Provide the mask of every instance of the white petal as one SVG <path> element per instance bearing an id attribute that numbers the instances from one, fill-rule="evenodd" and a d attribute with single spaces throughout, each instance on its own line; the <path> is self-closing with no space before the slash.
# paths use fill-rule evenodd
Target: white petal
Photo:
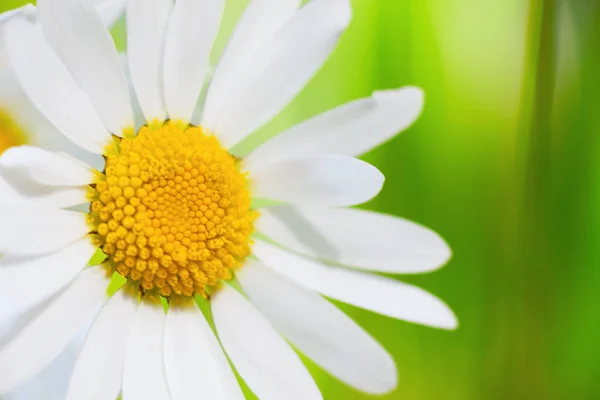
<path id="1" fill-rule="evenodd" d="M 162 70 L 164 47 L 164 39 L 168 22 L 173 5 L 173 0 L 130 0 L 127 9 L 128 51 L 129 66 L 132 81 L 137 97 L 147 121 L 151 122 L 155 120 L 164 121 L 166 117 L 165 107 L 163 103 L 162 78 Z"/>
<path id="2" fill-rule="evenodd" d="M 128 54 L 123 52 L 120 56 L 122 66 L 124 70 L 128 80 L 130 87 L 130 91 L 132 98 L 132 106 L 134 110 L 135 127 L 135 131 L 138 132 L 141 127 L 146 124 L 146 120 L 144 116 L 136 94 L 133 85 L 132 81 L 131 72 L 129 66 Z"/>
<path id="3" fill-rule="evenodd" d="M 0 13 L 0 23 L 4 23 L 13 18 L 19 16 L 34 17 L 36 13 L 36 9 L 34 5 L 30 4 L 25 5 L 2 13 Z"/>
<path id="4" fill-rule="evenodd" d="M 191 120 L 203 86 L 209 67 L 210 53 L 220 25 L 224 6 L 224 0 L 177 0 L 172 13 L 165 42 L 164 71 L 164 85 L 166 106 L 170 119 L 187 123 Z"/>
<path id="5" fill-rule="evenodd" d="M 56 251 L 65 247 L 84 236 L 88 233 L 89 229 L 86 222 L 86 215 L 81 213 L 45 207 L 17 206 L 0 206 L 0 253 L 19 255 L 41 255 Z"/>
<path id="6" fill-rule="evenodd" d="M 72 206 L 88 202 L 86 195 L 87 191 L 83 188 L 60 188 L 32 183 L 28 179 L 19 181 L 12 180 L 12 173 L 10 179 L 0 171 L 0 207 L 8 205 L 50 206 L 59 208 Z"/>
<path id="7" fill-rule="evenodd" d="M 87 97 L 58 58 L 49 47 L 40 28 L 21 19 L 12 19 L 6 26 L 6 34 L 7 50 L 13 70 L 24 90 L 32 102 L 50 122 L 74 143 L 91 152 L 101 154 L 112 139 Z M 41 64 L 45 68 L 38 68 Z"/>
<path id="8" fill-rule="evenodd" d="M 69 378 L 72 372 L 75 360 L 81 348 L 84 335 L 80 333 L 54 361 L 49 365 L 39 374 L 18 389 L 2 396 L 2 400 L 64 400 L 66 393 Z"/>
<path id="9" fill-rule="evenodd" d="M 262 400 L 300 400 L 323 399 L 319 389 L 296 353 L 268 322 L 244 297 L 226 284 L 212 299 L 212 311 L 218 335 L 226 351 L 237 370 L 253 392 Z"/>
<path id="10" fill-rule="evenodd" d="M 127 80 L 121 67 L 117 51 L 112 38 L 95 10 L 89 1 L 71 0 L 38 0 L 38 16 L 48 41 L 85 92 L 88 96 L 108 130 L 114 134 L 121 135 L 125 129 L 134 128 L 134 122 Z"/>
<path id="11" fill-rule="evenodd" d="M 451 252 L 445 241 L 433 231 L 409 221 L 395 217 L 363 210 L 339 208 L 295 207 L 287 204 L 261 209 L 260 217 L 256 222 L 256 229 L 287 248 L 304 255 L 367 270 L 401 274 L 429 272 L 443 266 L 451 256 Z"/>
<path id="12" fill-rule="evenodd" d="M 297 12 L 291 19 L 252 59 L 244 68 L 245 72 L 230 86 L 236 89 L 229 92 L 227 101 L 222 108 L 214 124 L 207 127 L 217 134 L 225 146 L 231 147 L 273 118 L 297 95 L 319 70 L 337 44 L 339 37 L 351 20 L 351 8 L 348 0 L 313 0 Z"/>
<path id="13" fill-rule="evenodd" d="M 107 27 L 112 27 L 119 19 L 123 13 L 127 3 L 130 0 L 101 0 L 99 1 L 95 1 L 95 8 L 99 15 L 103 23 Z"/>
<path id="14" fill-rule="evenodd" d="M 69 153 L 99 169 L 104 168 L 104 159 L 97 154 L 93 154 L 74 144 L 61 133 L 48 120 L 30 101 L 9 65 L 5 53 L 3 35 L 3 30 L 0 26 L 0 108 L 11 117 L 14 123 L 23 133 L 27 138 L 27 143 L 51 151 L 61 151 Z"/>
<path id="15" fill-rule="evenodd" d="M 165 313 L 162 305 L 154 305 L 141 303 L 133 322 L 133 326 L 126 354 L 123 378 L 123 398 L 130 400 L 170 400 L 164 371 L 163 352 L 163 337 L 165 321 Z"/>
<path id="16" fill-rule="evenodd" d="M 375 92 L 372 97 L 352 102 L 313 118 L 280 134 L 261 146 L 248 156 L 245 161 L 247 168 L 252 169 L 281 160 L 326 154 L 339 154 L 351 156 L 358 156 L 380 145 L 411 125 L 421 113 L 424 101 L 423 90 L 413 87 L 394 90 Z"/>
<path id="17" fill-rule="evenodd" d="M 257 171 L 251 171 L 253 190 L 253 196 L 257 198 L 276 200 L 298 204 L 336 206 L 348 206 L 361 204 L 375 197 L 381 191 L 385 178 L 377 168 L 363 161 L 351 157 L 334 155 L 327 155 L 279 162 Z"/>
<path id="18" fill-rule="evenodd" d="M 244 290 L 257 309 L 297 348 L 326 370 L 344 382 L 362 391 L 373 394 L 385 394 L 397 386 L 397 372 L 393 359 L 377 342 L 350 318 L 321 296 L 296 285 L 257 262 L 249 262 L 237 275 Z"/>
<path id="19" fill-rule="evenodd" d="M 93 324 L 76 361 L 73 374 L 70 381 L 67 393 L 66 400 L 101 400 L 116 399 L 120 393 L 122 382 L 122 377 L 125 354 L 131 330 L 133 318 L 138 307 L 137 301 L 122 289 L 113 296 L 101 311 Z"/>
<path id="20" fill-rule="evenodd" d="M 164 338 L 164 351 L 165 369 L 170 393 L 173 400 L 186 400 L 195 398 L 216 399 L 244 399 L 235 377 L 216 337 L 199 309 L 195 305 L 185 308 L 170 307 L 167 314 Z"/>
<path id="21" fill-rule="evenodd" d="M 90 239 L 85 237 L 58 252 L 45 256 L 29 259 L 19 259 L 15 260 L 0 258 L 0 290 L 2 296 L 10 299 L 10 306 L 0 307 L 0 321 L 4 321 L 11 316 L 26 312 L 50 298 L 69 284 L 88 263 L 98 248 L 92 244 Z"/>
<path id="22" fill-rule="evenodd" d="M 22 170 L 24 174 L 34 181 L 45 185 L 56 186 L 84 186 L 93 182 L 94 178 L 94 174 L 92 168 L 67 156 L 30 146 L 13 147 L 5 151 L 0 158 L 0 166 L 6 169 Z"/>
<path id="23" fill-rule="evenodd" d="M 209 88 L 206 98 L 206 103 L 203 115 L 203 123 L 207 126 L 213 126 L 222 108 L 228 97 L 230 90 L 235 90 L 232 85 L 240 75 L 245 74 L 247 66 L 254 56 L 296 12 L 300 4 L 300 0 L 255 0 L 250 2 L 246 10 L 240 19 L 220 60 Z"/>
<path id="24" fill-rule="evenodd" d="M 23 314 L 17 315 L 5 321 L 0 322 L 0 349 L 13 340 L 24 327 L 43 311 L 45 304 Z M 7 296 L 2 295 L 0 298 L 1 304 L 7 304 L 11 299 Z"/>
<path id="25" fill-rule="evenodd" d="M 103 301 L 108 283 L 104 269 L 99 267 L 85 269 L 66 290 L 40 314 L 25 327 L 14 339 L 0 350 L 0 394 L 9 391 L 19 386 L 35 376 L 54 360 L 66 347 L 92 316 L 96 314 Z"/>
<path id="26" fill-rule="evenodd" d="M 331 298 L 390 317 L 429 326 L 445 329 L 455 329 L 458 324 L 456 317 L 446 304 L 436 297 L 417 287 L 377 275 L 348 270 L 324 265 L 289 253 L 265 242 L 257 241 L 253 248 L 254 254 L 258 257 L 268 266 L 304 287 L 318 292 Z"/>

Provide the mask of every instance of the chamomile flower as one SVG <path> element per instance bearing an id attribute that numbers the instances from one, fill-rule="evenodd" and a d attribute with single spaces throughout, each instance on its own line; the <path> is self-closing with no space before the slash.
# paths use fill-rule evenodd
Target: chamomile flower
<path id="1" fill-rule="evenodd" d="M 50 363 L 90 319 L 94 319 L 76 362 L 65 399 L 134 400 L 240 399 L 244 398 L 229 361 L 259 399 L 321 399 L 320 391 L 288 341 L 335 377 L 367 393 L 387 393 L 397 385 L 396 367 L 390 355 L 368 334 L 321 295 L 392 317 L 445 329 L 456 328 L 456 317 L 442 301 L 420 289 L 373 273 L 422 273 L 445 265 L 451 254 L 444 240 L 426 228 L 393 217 L 350 208 L 377 196 L 385 178 L 376 168 L 355 158 L 409 126 L 421 112 L 422 92 L 414 87 L 383 92 L 338 108 L 288 130 L 239 160 L 230 150 L 280 112 L 312 78 L 326 60 L 351 19 L 349 0 L 314 0 L 301 7 L 298 0 L 253 0 L 244 14 L 207 87 L 200 118 L 193 119 L 209 68 L 209 55 L 223 14 L 224 0 L 130 0 L 127 11 L 129 71 L 145 123 L 136 126 L 128 84 L 109 34 L 90 5 L 77 0 L 38 0 L 42 32 L 24 20 L 11 20 L 6 32 L 9 57 L 18 78 L 32 102 L 66 137 L 86 150 L 105 156 L 105 166 L 100 171 L 66 155 L 26 146 L 12 148 L 0 158 L 0 167 L 40 192 L 38 203 L 0 207 L 0 279 L 1 291 L 12 293 L 19 312 L 37 311 L 17 334 L 0 349 L 0 394 L 26 382 Z M 109 298 L 107 290 L 111 275 L 127 281 Z M 99 248 L 105 256 L 101 265 L 86 267 Z M 88 213 L 73 212 L 72 206 L 89 201 Z M 209 305 L 204 314 L 197 304 Z"/>

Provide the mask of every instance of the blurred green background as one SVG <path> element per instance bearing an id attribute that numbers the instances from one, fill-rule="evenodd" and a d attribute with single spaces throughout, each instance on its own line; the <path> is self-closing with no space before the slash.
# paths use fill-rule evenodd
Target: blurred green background
<path id="1" fill-rule="evenodd" d="M 427 98 L 424 114 L 413 127 L 365 158 L 384 171 L 388 183 L 380 196 L 366 207 L 408 218 L 433 228 L 450 242 L 455 256 L 446 268 L 432 274 L 401 278 L 426 288 L 445 300 L 458 314 L 462 326 L 455 332 L 439 331 L 381 317 L 349 307 L 342 307 L 392 352 L 400 370 L 400 388 L 382 399 L 600 399 L 600 304 L 600 1 L 588 0 L 353 0 L 354 20 L 325 68 L 283 114 L 254 137 L 257 142 L 296 122 L 350 100 L 370 95 L 375 90 L 411 84 L 424 87 Z M 311 365 L 326 399 L 371 399 L 342 385 Z M 228 0 L 224 28 L 215 51 L 216 58 L 248 0 Z M 20 0 L 3 0 L 0 9 L 8 9 L 25 2 Z M 115 36 L 123 46 L 124 25 L 115 28 Z"/>

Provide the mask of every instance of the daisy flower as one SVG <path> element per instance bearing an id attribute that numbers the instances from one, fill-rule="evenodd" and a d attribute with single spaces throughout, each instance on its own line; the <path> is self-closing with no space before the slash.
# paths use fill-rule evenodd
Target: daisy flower
<path id="1" fill-rule="evenodd" d="M 25 383 L 48 365 L 90 321 L 94 320 L 76 360 L 65 399 L 132 400 L 244 399 L 231 365 L 260 399 L 322 399 L 321 393 L 290 343 L 338 379 L 364 392 L 379 394 L 395 389 L 398 377 L 392 357 L 367 333 L 323 296 L 392 317 L 444 329 L 456 328 L 456 317 L 442 301 L 418 288 L 374 273 L 423 273 L 445 265 L 451 254 L 445 242 L 431 230 L 397 218 L 352 208 L 378 195 L 385 178 L 376 168 L 356 158 L 409 126 L 422 110 L 422 91 L 412 87 L 375 93 L 372 97 L 347 104 L 285 131 L 241 159 L 233 155 L 231 149 L 278 114 L 314 76 L 331 53 L 351 19 L 349 0 L 314 0 L 303 6 L 296 0 L 251 0 L 208 84 L 209 56 L 223 14 L 224 0 L 131 0 L 127 7 L 129 71 L 144 122 L 136 126 L 132 97 L 111 38 L 91 5 L 77 0 L 38 0 L 42 30 L 22 19 L 11 20 L 6 29 L 8 55 L 21 85 L 39 111 L 76 145 L 105 157 L 105 167 L 98 171 L 71 156 L 27 146 L 11 148 L 0 159 L 2 170 L 41 193 L 36 203 L 0 207 L 0 285 L 14 300 L 11 312 L 29 313 L 29 320 L 0 350 L 0 394 Z M 87 266 L 99 248 L 104 256 L 100 265 Z M 108 290 L 111 276 L 125 281 L 121 288 Z M 90 202 L 87 213 L 73 211 L 73 205 Z M 201 96 L 202 114 L 195 114 Z"/>

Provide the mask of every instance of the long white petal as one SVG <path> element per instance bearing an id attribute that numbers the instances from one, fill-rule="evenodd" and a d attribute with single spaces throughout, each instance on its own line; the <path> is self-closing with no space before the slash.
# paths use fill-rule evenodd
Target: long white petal
<path id="1" fill-rule="evenodd" d="M 38 0 L 38 16 L 50 44 L 85 92 L 109 131 L 117 135 L 122 135 L 124 130 L 135 127 L 128 84 L 112 38 L 90 1 L 70 0 Z"/>
<path id="2" fill-rule="evenodd" d="M 0 349 L 4 347 L 6 344 L 11 342 L 27 325 L 45 309 L 46 304 L 44 304 L 22 314 L 16 315 L 5 321 L 0 322 Z M 1 295 L 0 300 L 3 304 L 9 303 L 10 299 L 8 296 Z"/>
<path id="3" fill-rule="evenodd" d="M 371 394 L 382 394 L 393 390 L 397 384 L 397 371 L 393 360 L 383 347 L 351 319 L 332 304 L 316 293 L 298 286 L 257 262 L 250 262 L 236 275 L 254 305 L 294 346 L 330 373 L 353 387 Z"/>
<path id="4" fill-rule="evenodd" d="M 287 248 L 307 256 L 330 261 L 366 270 L 400 274 L 429 272 L 443 266 L 451 256 L 451 252 L 445 241 L 433 231 L 412 222 L 392 216 L 357 209 L 337 208 L 299 207 L 287 205 L 279 205 L 262 209 L 260 217 L 256 222 L 256 229 Z"/>
<path id="5" fill-rule="evenodd" d="M 85 340 L 74 367 L 74 371 L 69 384 L 66 400 L 99 400 L 116 399 L 121 389 L 124 360 L 133 320 L 139 303 L 122 289 L 113 296 L 101 311 L 92 326 Z"/>
<path id="6" fill-rule="evenodd" d="M 237 370 L 253 392 L 262 400 L 303 400 L 322 399 L 322 395 L 311 376 L 296 353 L 259 312 L 240 294 L 230 286 L 226 285 L 212 299 L 212 311 L 218 335 L 226 351 Z"/>
<path id="7" fill-rule="evenodd" d="M 24 16 L 30 18 L 34 17 L 36 13 L 36 7 L 32 4 L 27 4 L 21 7 L 0 13 L 0 23 L 4 23 L 13 18 L 20 16 Z"/>
<path id="8" fill-rule="evenodd" d="M 27 143 L 51 151 L 63 151 L 75 156 L 98 169 L 104 167 L 104 159 L 99 155 L 88 152 L 72 142 L 55 127 L 47 119 L 32 103 L 23 89 L 14 73 L 8 64 L 2 27 L 0 25 L 0 109 L 12 118 L 13 122 L 27 137 Z"/>
<path id="9" fill-rule="evenodd" d="M 365 162 L 352 157 L 332 155 L 285 161 L 272 164 L 263 169 L 251 172 L 254 197 L 289 202 L 294 204 L 332 206 L 350 206 L 364 203 L 377 195 L 382 188 L 385 178 L 377 168 Z"/>
<path id="10" fill-rule="evenodd" d="M 268 266 L 304 287 L 318 292 L 331 298 L 390 317 L 429 326 L 445 329 L 455 329 L 458 324 L 456 317 L 446 304 L 431 294 L 419 288 L 402 282 L 377 275 L 342 269 L 321 264 L 287 252 L 265 242 L 257 241 L 253 248 L 253 253 Z"/>
<path id="11" fill-rule="evenodd" d="M 249 5 L 240 19 L 220 60 L 212 80 L 207 94 L 202 123 L 207 126 L 213 126 L 231 90 L 236 91 L 231 85 L 246 71 L 248 63 L 252 61 L 253 56 L 257 53 L 294 14 L 298 9 L 300 0 L 253 0 Z"/>
<path id="12" fill-rule="evenodd" d="M 168 311 L 164 335 L 164 351 L 165 369 L 170 393 L 173 400 L 186 400 L 195 398 L 239 400 L 244 399 L 231 368 L 216 337 L 199 309 L 195 305 L 185 308 L 171 307 Z"/>
<path id="13" fill-rule="evenodd" d="M 166 113 L 163 98 L 162 72 L 164 48 L 164 42 L 167 26 L 173 5 L 173 0 L 130 0 L 127 9 L 128 45 L 128 58 L 132 82 L 136 92 L 138 100 L 143 111 L 146 121 L 151 122 L 155 120 L 164 121 L 166 117 Z"/>
<path id="14" fill-rule="evenodd" d="M 2 400 L 65 400 L 68 382 L 73 370 L 74 363 L 79 352 L 86 332 L 81 332 L 54 361 L 43 370 L 43 371 L 16 390 L 1 396 Z"/>
<path id="15" fill-rule="evenodd" d="M 65 247 L 84 236 L 88 233 L 89 229 L 86 222 L 86 215 L 81 213 L 45 207 L 17 206 L 0 206 L 0 253 L 16 255 L 41 255 L 56 251 Z"/>
<path id="16" fill-rule="evenodd" d="M 12 260 L 0 257 L 0 291 L 3 297 L 10 298 L 9 303 L 0 308 L 0 321 L 4 321 L 11 316 L 26 312 L 50 298 L 69 284 L 88 263 L 98 247 L 92 244 L 90 239 L 86 237 L 58 252 L 45 256 L 29 259 L 22 259 Z"/>
<path id="17" fill-rule="evenodd" d="M 94 2 L 95 8 L 99 15 L 102 21 L 105 26 L 110 28 L 117 22 L 122 15 L 125 9 L 126 5 L 129 0 L 101 0 Z"/>
<path id="18" fill-rule="evenodd" d="M 352 156 L 358 156 L 376 147 L 410 126 L 421 113 L 424 101 L 423 90 L 413 87 L 408 87 L 396 90 L 375 92 L 372 97 L 352 102 L 313 118 L 278 135 L 258 148 L 245 159 L 246 168 L 250 169 L 259 168 L 267 164 L 291 158 L 298 158 L 326 154 L 338 154 Z"/>
<path id="19" fill-rule="evenodd" d="M 0 207 L 9 205 L 13 205 L 21 206 L 25 205 L 36 206 L 46 206 L 62 208 L 82 204 L 88 202 L 86 195 L 87 193 L 84 188 L 68 188 L 52 187 L 33 183 L 27 180 L 14 181 L 16 180 L 8 177 L 0 171 Z"/>
<path id="20" fill-rule="evenodd" d="M 164 85 L 166 106 L 170 119 L 187 123 L 191 120 L 203 86 L 209 67 L 210 53 L 220 25 L 224 6 L 224 0 L 176 0 L 167 31 L 165 43 L 164 70 Z"/>
<path id="21" fill-rule="evenodd" d="M 145 304 L 142 302 L 133 321 L 133 326 L 126 354 L 123 378 L 123 398 L 130 400 L 169 400 L 170 396 L 167 387 L 163 357 L 163 337 L 165 321 L 165 313 L 162 305 Z"/>
<path id="22" fill-rule="evenodd" d="M 20 170 L 31 179 L 36 182 L 46 185 L 55 186 L 83 186 L 93 183 L 94 175 L 92 168 L 67 156 L 47 151 L 40 148 L 29 146 L 13 147 L 5 151 L 0 158 L 0 167 L 13 170 Z"/>
<path id="23" fill-rule="evenodd" d="M 35 318 L 11 341 L 5 346 L 0 349 L 0 393 L 11 391 L 35 376 L 54 360 L 66 347 L 91 318 L 98 312 L 99 307 L 103 303 L 108 282 L 103 268 L 99 267 L 85 269 L 68 288 L 40 314 Z"/>
<path id="24" fill-rule="evenodd" d="M 39 27 L 21 19 L 16 18 L 6 24 L 5 30 L 7 50 L 13 70 L 23 89 L 36 108 L 60 131 L 74 143 L 91 152 L 101 155 L 111 140 L 110 134 L 103 124 L 86 94 L 75 81 L 67 69 L 49 47 Z"/>
<path id="25" fill-rule="evenodd" d="M 252 59 L 245 68 L 245 72 L 230 86 L 236 89 L 229 91 L 228 98 L 213 125 L 206 126 L 217 134 L 225 146 L 231 147 L 262 126 L 276 115 L 297 95 L 319 70 L 337 44 L 340 36 L 350 22 L 351 16 L 349 0 L 313 0 L 298 11 L 291 19 Z"/>

